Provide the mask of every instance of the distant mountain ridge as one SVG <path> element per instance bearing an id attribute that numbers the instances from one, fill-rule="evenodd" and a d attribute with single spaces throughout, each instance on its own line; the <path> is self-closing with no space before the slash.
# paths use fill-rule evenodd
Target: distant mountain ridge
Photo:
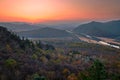
<path id="1" fill-rule="evenodd" d="M 71 30 L 75 28 L 76 26 L 73 25 L 75 24 L 60 24 L 54 25 L 50 24 L 52 25 L 46 24 L 36 23 L 32 23 L 18 22 L 0 22 L 0 26 L 3 26 L 7 28 L 8 30 L 16 32 L 25 31 L 33 30 L 47 27 L 52 28 L 64 30 Z"/>
<path id="2" fill-rule="evenodd" d="M 64 30 L 62 30 L 51 28 L 46 27 L 46 28 L 37 29 L 37 30 L 26 31 L 18 32 L 17 34 L 21 36 L 33 38 L 49 38 L 62 37 L 71 37 L 71 34 Z"/>
<path id="3" fill-rule="evenodd" d="M 61 26 L 63 25 L 59 26 L 61 25 L 55 26 L 50 25 L 46 26 L 48 25 L 37 24 L 33 24 L 21 22 L 0 22 L 0 26 L 4 26 L 8 29 L 17 33 L 19 34 L 17 35 L 28 37 L 40 38 L 40 37 L 44 38 L 59 37 L 69 37 L 73 34 L 81 35 L 82 34 L 90 35 L 91 36 L 106 37 L 118 39 L 118 38 L 120 35 L 120 20 L 114 20 L 116 21 L 103 22 L 105 23 L 101 22 L 97 22 L 93 21 L 89 23 L 83 24 L 75 28 L 76 27 L 68 26 L 68 24 L 65 28 L 64 26 L 66 25 Z M 73 33 L 66 32 L 69 31 Z M 72 28 L 72 32 L 71 30 Z"/>
<path id="4" fill-rule="evenodd" d="M 74 29 L 73 32 L 77 34 L 82 34 L 80 33 L 88 34 L 92 36 L 96 36 L 107 37 L 116 37 L 120 36 L 120 20 L 115 20 L 117 21 L 104 22 L 106 23 L 97 22 L 93 21 L 89 23 L 85 24 L 83 24 Z"/>
<path id="5" fill-rule="evenodd" d="M 3 26 L 7 28 L 8 30 L 18 32 L 23 31 L 27 31 L 37 29 L 39 29 L 47 26 L 43 25 L 38 25 L 40 26 L 28 23 L 20 22 L 0 22 L 0 26 Z"/>

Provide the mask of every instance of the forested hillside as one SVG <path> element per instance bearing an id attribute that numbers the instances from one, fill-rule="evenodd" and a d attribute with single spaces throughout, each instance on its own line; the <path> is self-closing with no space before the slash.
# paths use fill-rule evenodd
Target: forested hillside
<path id="1" fill-rule="evenodd" d="M 2 27 L 0 27 L 0 80 L 120 80 L 120 50 L 109 47 L 96 45 L 92 44 L 84 43 L 75 43 L 69 44 L 70 48 L 65 49 L 59 48 L 55 48 L 54 46 L 47 44 L 43 44 L 41 41 L 33 42 L 27 39 L 22 38 L 21 40 L 15 33 L 9 32 L 6 28 Z M 96 54 L 89 54 L 89 51 L 90 49 L 97 52 Z M 104 52 L 106 52 L 106 54 L 99 54 L 99 52 L 100 50 Z M 109 55 L 109 52 L 113 52 L 111 53 Z"/>
<path id="2" fill-rule="evenodd" d="M 120 27 L 120 20 L 115 20 L 117 21 L 104 22 L 106 23 L 96 22 L 95 21 L 85 24 L 83 24 L 74 29 L 73 32 L 79 34 L 83 33 L 86 34 L 93 36 L 97 36 L 106 37 L 115 38 L 119 36 L 120 36 L 120 31 L 119 33 Z"/>

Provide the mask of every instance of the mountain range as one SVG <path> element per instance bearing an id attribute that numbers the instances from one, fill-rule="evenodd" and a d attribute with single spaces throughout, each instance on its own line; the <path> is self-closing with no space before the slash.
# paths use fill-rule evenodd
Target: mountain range
<path id="1" fill-rule="evenodd" d="M 19 22 L 0 22 L 0 26 L 3 26 L 7 28 L 8 30 L 16 32 L 25 31 L 34 30 L 47 27 L 52 28 L 64 30 L 71 30 L 75 28 L 76 26 L 73 25 L 75 24 L 56 24 L 54 25 L 50 24 L 52 25 L 48 24 L 34 23 L 35 24 L 31 23 Z"/>
<path id="2" fill-rule="evenodd" d="M 1 22 L 0 25 L 3 26 L 4 26 L 10 30 L 17 33 L 18 35 L 27 37 L 42 38 L 60 37 L 69 37 L 74 34 L 77 35 L 85 34 L 88 35 L 98 37 L 104 37 L 118 39 L 119 41 L 120 33 L 120 20 L 113 20 L 115 21 L 103 22 L 97 22 L 93 21 L 88 23 L 82 24 L 77 27 L 73 26 L 74 25 L 70 26 L 66 25 L 67 26 L 65 27 L 64 27 L 65 25 L 53 25 L 55 26 L 49 25 L 36 24 L 32 24 L 21 22 Z"/>
<path id="3" fill-rule="evenodd" d="M 87 34 L 93 36 L 106 37 L 115 38 L 119 36 L 120 36 L 120 20 L 118 20 L 116 21 L 104 22 L 104 23 L 92 21 L 92 22 L 85 24 L 83 24 L 74 29 L 73 30 L 74 33 L 80 35 L 81 33 L 84 34 L 82 33 Z"/>
<path id="4" fill-rule="evenodd" d="M 0 80 L 78 80 L 83 79 L 81 80 L 89 79 L 89 76 L 90 74 L 96 72 L 100 74 L 98 76 L 97 74 L 97 79 L 92 78 L 95 76 L 90 76 L 91 80 L 97 80 L 100 76 L 102 74 L 104 74 L 102 78 L 99 80 L 103 80 L 103 77 L 106 76 L 106 80 L 110 80 L 114 79 L 115 80 L 119 80 L 120 76 L 119 77 L 120 71 L 119 62 L 120 54 L 120 50 L 106 46 L 99 45 L 82 42 L 77 43 L 75 42 L 71 42 L 68 44 L 68 48 L 58 48 L 48 44 L 45 44 L 40 41 L 33 42 L 30 40 L 24 38 L 20 39 L 20 37 L 13 33 L 12 33 L 5 28 L 1 26 L 0 27 Z M 44 32 L 48 30 L 53 31 L 53 32 L 48 33 L 50 34 L 56 31 L 58 31 L 52 35 L 60 33 L 59 30 L 48 28 L 44 28 L 42 29 Z M 83 77 L 80 76 L 82 75 L 76 75 L 78 74 L 82 74 Z M 84 79 L 83 73 L 84 74 L 86 74 Z M 60 31 L 61 32 L 65 33 L 64 32 L 64 30 Z M 65 40 L 64 42 L 64 46 L 66 44 Z M 39 30 L 38 28 L 38 32 L 42 30 L 41 29 Z M 86 37 L 91 37 L 87 35 Z M 105 62 L 104 64 L 100 62 Z M 80 77 L 82 78 L 78 79 L 76 79 Z M 106 68 L 108 69 L 104 69 L 104 67 Z M 37 34 L 37 29 L 36 32 Z M 73 74 L 68 74 L 71 73 Z"/>
<path id="5" fill-rule="evenodd" d="M 35 29 L 39 29 L 47 26 L 43 25 L 36 25 L 28 23 L 20 22 L 0 22 L 0 26 L 3 26 L 7 28 L 8 30 L 16 32 L 25 31 L 34 30 Z"/>
<path id="6" fill-rule="evenodd" d="M 72 35 L 66 31 L 65 30 L 61 30 L 47 27 L 43 28 L 34 30 L 26 31 L 18 32 L 17 34 L 21 36 L 32 38 L 53 38 L 66 37 L 71 37 Z"/>

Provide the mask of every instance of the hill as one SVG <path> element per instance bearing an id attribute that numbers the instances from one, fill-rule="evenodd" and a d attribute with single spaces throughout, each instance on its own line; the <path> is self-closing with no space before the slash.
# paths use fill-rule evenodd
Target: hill
<path id="1" fill-rule="evenodd" d="M 93 36 L 108 37 L 114 38 L 120 36 L 120 30 L 119 32 L 120 28 L 120 20 L 116 21 L 112 21 L 103 23 L 99 22 L 95 22 L 95 21 L 85 24 L 83 24 L 74 29 L 73 32 L 77 34 L 81 34 L 82 33 L 87 34 Z"/>
<path id="2" fill-rule="evenodd" d="M 71 30 L 75 28 L 76 27 L 75 24 L 69 23 L 71 24 L 50 24 L 52 25 L 48 24 L 35 23 L 31 23 L 19 22 L 0 22 L 0 26 L 4 26 L 5 27 L 11 31 L 17 32 L 24 31 L 34 30 L 47 27 L 52 28 L 63 30 Z M 77 24 L 76 23 L 76 25 L 77 25 Z"/>
<path id="3" fill-rule="evenodd" d="M 0 22 L 0 26 L 3 26 L 7 28 L 8 30 L 16 32 L 25 31 L 34 30 L 35 29 L 39 29 L 47 26 L 43 25 L 36 25 L 28 23 L 20 22 Z"/>
<path id="4" fill-rule="evenodd" d="M 16 33 L 21 36 L 33 38 L 53 38 L 66 37 L 71 37 L 71 34 L 65 31 L 66 30 L 61 30 L 52 28 L 45 27 L 47 28 L 36 29 L 38 30 L 24 31 Z"/>
<path id="5" fill-rule="evenodd" d="M 36 59 L 42 55 L 44 51 L 49 50 L 54 50 L 54 47 L 52 45 L 44 44 L 40 42 L 36 42 L 36 44 L 33 43 L 27 39 L 23 39 L 21 40 L 18 36 L 13 33 L 9 32 L 6 28 L 0 26 L 0 80 L 25 80 L 26 76 L 32 74 L 33 74 L 38 71 L 40 67 L 40 63 L 37 62 L 40 60 Z M 27 80 L 34 80 L 29 78 L 28 78 Z"/>
<path id="6" fill-rule="evenodd" d="M 27 39 L 20 39 L 17 35 L 13 33 L 8 31 L 6 28 L 2 27 L 0 27 L 0 80 L 80 80 L 80 79 L 84 80 L 84 76 L 88 79 L 90 76 L 91 80 L 97 80 L 93 77 L 98 77 L 102 75 L 100 74 L 103 74 L 102 76 L 106 76 L 106 80 L 111 79 L 119 80 L 120 74 L 119 60 L 120 54 L 119 56 L 120 50 L 113 48 L 110 47 L 93 44 L 89 44 L 84 42 L 78 43 L 69 43 L 69 48 L 60 49 L 54 49 L 53 46 L 47 45 L 49 44 L 44 44 L 39 41 L 39 42 L 34 43 Z M 91 77 L 91 73 L 93 73 L 96 72 L 98 73 L 101 72 L 99 75 L 92 75 Z M 104 65 L 101 61 L 105 62 L 105 67 L 104 69 Z M 105 70 L 105 74 L 104 75 L 103 72 L 103 70 Z M 95 68 L 93 67 L 88 67 L 91 66 L 95 66 Z M 96 63 L 96 59 L 98 59 L 97 61 Z M 88 70 L 89 68 L 90 72 Z"/>

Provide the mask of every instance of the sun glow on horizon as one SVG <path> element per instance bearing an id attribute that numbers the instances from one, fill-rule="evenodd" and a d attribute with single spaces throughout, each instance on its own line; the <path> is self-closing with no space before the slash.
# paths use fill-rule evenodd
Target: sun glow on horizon
<path id="1" fill-rule="evenodd" d="M 34 22 L 40 22 L 52 20 L 68 20 L 91 19 L 107 19 L 120 18 L 119 14 L 120 12 L 118 7 L 117 0 L 114 0 L 117 2 L 113 4 L 112 4 L 112 0 L 108 2 L 111 2 L 111 4 L 109 5 L 108 6 L 106 0 L 105 0 L 103 5 L 102 2 L 103 2 L 102 0 L 100 5 L 104 6 L 103 7 L 103 8 L 97 5 L 94 5 L 96 3 L 97 4 L 95 0 L 91 0 L 91 2 L 90 2 L 86 0 L 1 0 L 0 3 L 0 21 L 17 21 Z M 117 4 L 116 6 L 114 5 Z M 108 7 L 111 6 L 110 8 Z M 93 4 L 94 6 L 93 8 Z M 92 2 L 94 3 L 91 3 Z"/>

